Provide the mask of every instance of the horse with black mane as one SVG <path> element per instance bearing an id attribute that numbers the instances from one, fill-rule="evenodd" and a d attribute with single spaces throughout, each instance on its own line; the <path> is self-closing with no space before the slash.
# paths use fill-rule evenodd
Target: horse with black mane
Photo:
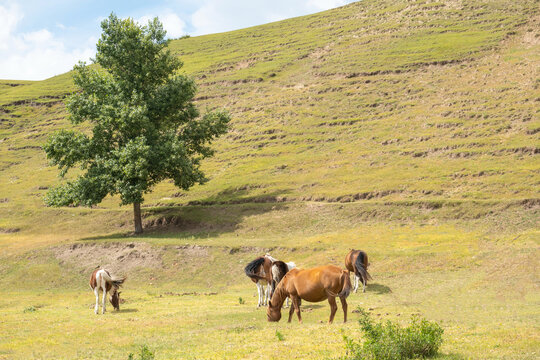
<path id="1" fill-rule="evenodd" d="M 332 323 L 337 310 L 336 297 L 340 298 L 344 314 L 344 322 L 347 322 L 347 304 L 346 300 L 352 288 L 349 272 L 334 265 L 327 265 L 309 269 L 293 269 L 286 274 L 278 285 L 268 305 L 267 312 L 267 317 L 268 321 L 276 322 L 281 319 L 281 308 L 286 298 L 290 297 L 292 301 L 292 305 L 290 309 L 288 322 L 291 322 L 293 313 L 295 310 L 300 324 L 302 321 L 300 308 L 301 300 L 305 300 L 309 302 L 319 302 L 327 299 L 330 305 L 331 311 L 329 323 Z"/>
<path id="2" fill-rule="evenodd" d="M 244 269 L 245 273 L 257 286 L 259 298 L 258 307 L 267 305 L 268 301 L 272 295 L 277 285 L 288 271 L 296 266 L 294 262 L 290 262 L 286 263 L 276 259 L 267 253 L 265 255 L 257 258 L 249 263 Z M 266 284 L 266 292 L 264 288 Z"/>
<path id="3" fill-rule="evenodd" d="M 110 299 L 109 299 L 115 310 L 120 310 L 119 306 L 120 300 L 120 292 L 118 291 L 119 287 L 123 284 L 127 277 L 118 277 L 111 275 L 108 270 L 102 269 L 98 266 L 91 275 L 90 282 L 90 286 L 96 297 L 95 314 L 98 314 L 99 304 L 99 291 L 102 290 L 102 314 L 104 314 L 106 310 L 106 295 L 109 291 L 111 295 Z"/>
<path id="4" fill-rule="evenodd" d="M 254 282 L 257 287 L 258 293 L 259 298 L 257 307 L 266 305 L 270 297 L 272 282 L 272 264 L 277 260 L 272 257 L 268 253 L 263 256 L 257 258 L 252 261 L 245 267 L 244 271 L 247 276 Z M 264 288 L 266 284 L 266 292 Z"/>
<path id="5" fill-rule="evenodd" d="M 353 272 L 354 287 L 354 291 L 356 294 L 359 284 L 359 280 L 361 280 L 363 285 L 363 293 L 366 289 L 366 284 L 368 280 L 373 280 L 367 270 L 369 265 L 368 258 L 367 254 L 361 250 L 356 250 L 352 249 L 346 256 L 345 261 L 345 266 L 349 271 Z"/>

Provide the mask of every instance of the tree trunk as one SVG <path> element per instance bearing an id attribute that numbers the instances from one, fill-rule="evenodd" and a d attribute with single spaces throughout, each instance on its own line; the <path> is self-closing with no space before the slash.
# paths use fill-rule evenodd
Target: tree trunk
<path id="1" fill-rule="evenodd" d="M 134 210 L 134 220 L 135 230 L 135 234 L 139 234 L 143 233 L 142 220 L 141 216 L 140 203 L 135 203 L 133 204 Z"/>

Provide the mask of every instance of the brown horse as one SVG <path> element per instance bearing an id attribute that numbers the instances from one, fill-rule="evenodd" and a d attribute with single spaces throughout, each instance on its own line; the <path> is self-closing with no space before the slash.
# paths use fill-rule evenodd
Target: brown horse
<path id="1" fill-rule="evenodd" d="M 90 281 L 90 286 L 94 292 L 96 297 L 95 314 L 98 314 L 99 304 L 99 290 L 102 289 L 102 314 L 104 314 L 106 310 L 106 295 L 109 291 L 112 297 L 109 299 L 115 310 L 119 310 L 120 294 L 118 290 L 125 280 L 125 277 L 119 278 L 113 276 L 106 270 L 99 267 L 94 270 L 91 276 Z"/>
<path id="2" fill-rule="evenodd" d="M 344 314 L 344 322 L 347 322 L 347 304 L 346 300 L 352 287 L 349 272 L 333 265 L 328 265 L 304 270 L 295 268 L 287 273 L 278 285 L 271 300 L 267 309 L 267 317 L 268 321 L 278 322 L 281 318 L 281 308 L 286 297 L 289 296 L 293 302 L 289 312 L 288 322 L 291 322 L 293 312 L 296 311 L 300 324 L 302 321 L 300 307 L 302 299 L 311 302 L 319 302 L 327 299 L 330 305 L 331 311 L 329 323 L 332 323 L 337 310 L 336 297 L 340 298 Z"/>
<path id="3" fill-rule="evenodd" d="M 352 272 L 354 277 L 354 292 L 357 292 L 358 287 L 359 283 L 359 279 L 361 279 L 363 286 L 363 292 L 365 292 L 367 280 L 373 280 L 367 270 L 369 265 L 368 258 L 367 254 L 361 250 L 356 250 L 352 249 L 346 256 L 345 261 L 345 266 L 348 270 Z"/>
<path id="4" fill-rule="evenodd" d="M 273 258 L 268 254 L 264 256 L 259 257 L 252 261 L 245 267 L 244 271 L 247 276 L 256 284 L 258 292 L 259 298 L 257 307 L 266 305 L 270 297 L 271 290 L 272 286 L 272 264 L 277 260 Z M 264 287 L 266 284 L 266 292 Z"/>

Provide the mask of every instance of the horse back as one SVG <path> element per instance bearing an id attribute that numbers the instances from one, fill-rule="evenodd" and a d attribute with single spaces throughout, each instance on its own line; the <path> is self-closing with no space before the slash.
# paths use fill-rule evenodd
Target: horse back
<path id="1" fill-rule="evenodd" d="M 354 264 L 356 260 L 357 255 L 357 251 L 353 249 L 346 255 L 345 261 L 345 265 L 346 269 L 350 271 L 354 271 Z"/>
<path id="2" fill-rule="evenodd" d="M 282 281 L 286 281 L 284 285 L 290 293 L 310 302 L 319 302 L 328 298 L 329 293 L 339 294 L 343 287 L 342 280 L 343 269 L 334 265 L 327 265 L 309 269 L 302 270 L 294 269 L 289 271 Z"/>
<path id="3" fill-rule="evenodd" d="M 101 271 L 105 272 L 106 274 L 110 276 L 110 274 L 107 270 L 98 268 L 93 271 L 93 272 L 90 278 L 90 286 L 93 290 L 97 287 L 101 288 L 103 284 L 98 284 L 98 279 L 101 282 L 105 281 L 106 285 L 106 291 L 110 291 L 112 284 L 108 283 L 104 278 L 100 276 L 98 278 L 98 273 Z"/>

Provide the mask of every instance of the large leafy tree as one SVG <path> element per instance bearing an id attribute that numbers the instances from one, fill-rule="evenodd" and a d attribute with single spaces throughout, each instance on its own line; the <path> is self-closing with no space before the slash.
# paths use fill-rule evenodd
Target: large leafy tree
<path id="1" fill-rule="evenodd" d="M 102 24 L 102 33 L 97 45 L 97 52 L 94 62 L 100 66 L 88 66 L 83 62 L 74 67 L 74 82 L 79 89 L 66 101 L 70 120 L 73 124 L 90 123 L 90 131 L 61 130 L 50 137 L 43 148 L 51 164 L 59 166 L 61 178 L 73 167 L 78 167 L 82 170 L 77 178 L 49 191 L 45 199 L 49 206 L 81 205 L 90 206 L 100 203 L 107 195 L 119 195 L 123 205 L 133 204 L 134 211 L 135 233 L 142 233 L 140 204 L 144 201 L 144 194 L 150 192 L 154 185 L 165 179 L 173 179 L 175 186 L 186 190 L 197 183 L 203 183 L 207 180 L 200 168 L 201 160 L 212 155 L 213 151 L 210 147 L 212 140 L 226 132 L 230 118 L 227 112 L 219 110 L 201 116 L 192 102 L 197 87 L 192 79 L 177 72 L 183 64 L 167 49 L 166 33 L 156 17 L 145 26 L 140 26 L 131 19 L 120 19 L 112 13 Z"/>

